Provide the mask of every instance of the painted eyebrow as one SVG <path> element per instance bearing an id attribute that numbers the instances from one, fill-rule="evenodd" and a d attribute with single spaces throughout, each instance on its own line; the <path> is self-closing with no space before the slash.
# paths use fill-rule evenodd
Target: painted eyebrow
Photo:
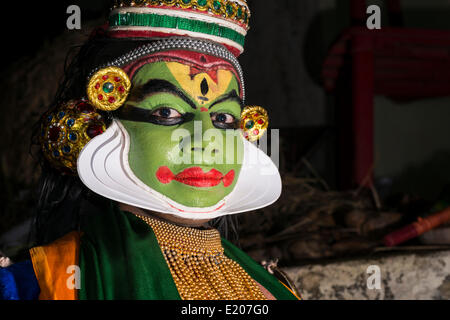
<path id="1" fill-rule="evenodd" d="M 174 85 L 166 80 L 156 79 L 152 79 L 142 86 L 136 90 L 134 95 L 130 97 L 130 100 L 136 99 L 138 100 L 142 100 L 146 97 L 152 94 L 164 92 L 178 96 L 180 98 L 188 104 L 194 109 L 197 109 L 197 107 L 193 101 L 182 91 Z"/>
<path id="2" fill-rule="evenodd" d="M 238 95 L 236 91 L 237 90 L 232 90 L 231 92 L 220 97 L 208 108 L 210 109 L 216 105 L 225 101 L 231 100 L 234 101 L 238 102 L 241 107 L 242 110 L 243 106 L 243 102 L 241 98 Z"/>

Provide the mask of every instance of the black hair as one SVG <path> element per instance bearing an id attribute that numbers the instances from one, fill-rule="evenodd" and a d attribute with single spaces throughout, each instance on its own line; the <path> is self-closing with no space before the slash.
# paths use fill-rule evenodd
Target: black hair
<path id="1" fill-rule="evenodd" d="M 84 215 L 95 214 L 95 211 L 105 207 L 109 201 L 89 190 L 80 180 L 77 176 L 65 174 L 54 168 L 46 161 L 40 147 L 39 136 L 41 131 L 40 126 L 41 122 L 47 113 L 67 101 L 84 97 L 87 79 L 92 70 L 150 41 L 134 39 L 114 39 L 107 36 L 104 29 L 100 28 L 94 31 L 90 37 L 83 45 L 71 48 L 67 55 L 63 78 L 52 102 L 48 108 L 34 128 L 31 142 L 34 158 L 39 162 L 42 172 L 37 188 L 37 203 L 33 229 L 30 236 L 30 246 L 44 245 L 52 242 L 70 232 L 77 230 L 81 231 L 81 222 Z M 235 218 L 227 216 L 211 221 L 211 225 L 219 230 L 222 236 L 236 243 L 238 238 Z M 102 114 L 107 121 L 111 119 L 111 114 L 106 112 Z"/>

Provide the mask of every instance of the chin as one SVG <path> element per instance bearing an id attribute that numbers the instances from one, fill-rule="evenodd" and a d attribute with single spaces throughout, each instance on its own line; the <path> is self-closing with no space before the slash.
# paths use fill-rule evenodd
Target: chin
<path id="1" fill-rule="evenodd" d="M 180 204 L 187 207 L 198 208 L 208 208 L 216 205 L 227 195 L 224 195 L 220 197 L 216 197 L 212 199 L 208 197 L 207 198 L 203 195 L 202 197 L 203 192 L 202 191 L 200 195 L 199 192 L 197 192 L 191 196 L 187 199 L 183 200 L 182 202 L 178 199 L 176 200 L 172 199 Z"/>

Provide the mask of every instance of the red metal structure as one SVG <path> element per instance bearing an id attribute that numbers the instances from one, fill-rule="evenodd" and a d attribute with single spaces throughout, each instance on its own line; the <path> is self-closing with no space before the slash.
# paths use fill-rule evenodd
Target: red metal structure
<path id="1" fill-rule="evenodd" d="M 380 30 L 370 30 L 366 27 L 367 11 L 365 0 L 351 0 L 352 27 L 345 31 L 330 50 L 324 63 L 322 73 L 325 89 L 335 94 L 338 117 L 337 121 L 339 133 L 339 183 L 342 188 L 364 185 L 371 181 L 374 167 L 374 95 L 384 95 L 396 100 L 409 100 L 450 95 L 450 32 L 446 31 L 413 29 L 398 27 L 402 21 L 399 0 L 388 0 L 390 25 L 396 27 L 384 27 Z"/>

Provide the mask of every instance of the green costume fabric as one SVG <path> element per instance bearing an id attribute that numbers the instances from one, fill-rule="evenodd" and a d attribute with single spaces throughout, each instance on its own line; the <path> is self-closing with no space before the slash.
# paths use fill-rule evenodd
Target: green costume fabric
<path id="1" fill-rule="evenodd" d="M 80 250 L 81 288 L 78 296 L 80 300 L 177 300 L 181 299 L 152 229 L 143 221 L 131 213 L 121 211 L 115 203 L 111 202 L 109 210 L 91 216 L 84 227 Z M 239 263 L 249 275 L 267 289 L 279 300 L 296 300 L 295 296 L 288 290 L 274 277 L 244 253 L 226 240 L 222 240 L 225 255 Z"/>
<path id="2" fill-rule="evenodd" d="M 251 277 L 265 288 L 278 300 L 298 300 L 281 282 L 269 273 L 262 266 L 256 262 L 241 250 L 226 240 L 222 238 L 222 245 L 224 248 L 225 252 L 224 252 L 227 257 L 239 263 L 239 264 Z"/>

